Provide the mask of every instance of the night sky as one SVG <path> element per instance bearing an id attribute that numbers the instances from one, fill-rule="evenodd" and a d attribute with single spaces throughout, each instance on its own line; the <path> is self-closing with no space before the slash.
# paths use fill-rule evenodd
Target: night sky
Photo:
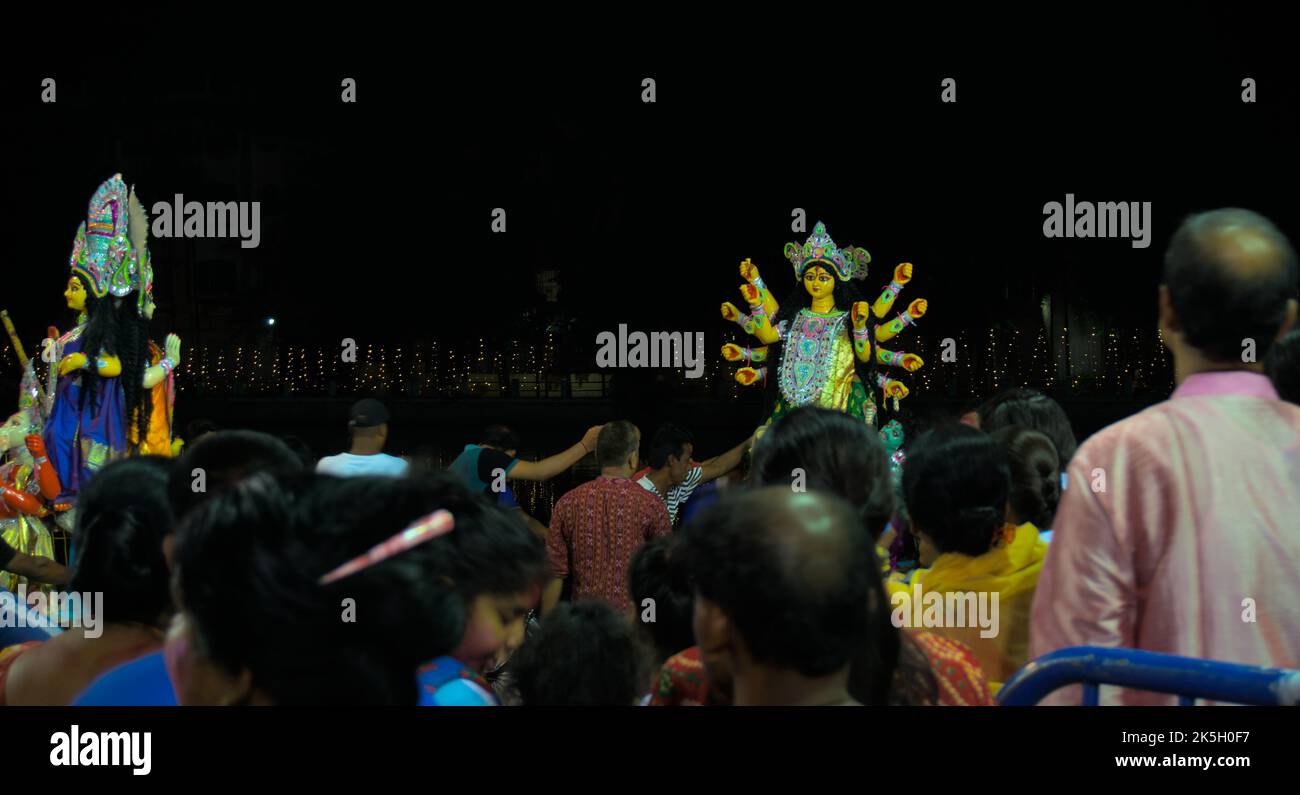
<path id="1" fill-rule="evenodd" d="M 51 323 L 70 324 L 61 297 L 73 235 L 95 187 L 119 170 L 149 205 L 181 193 L 190 201 L 262 201 L 262 245 L 242 250 L 237 241 L 151 240 L 159 307 L 154 336 L 174 330 L 193 343 L 247 343 L 265 334 L 264 318 L 277 317 L 276 339 L 293 343 L 525 340 L 538 336 L 536 271 L 558 269 L 562 301 L 550 311 L 574 319 L 570 354 L 585 362 L 598 331 L 617 329 L 704 331 L 711 352 L 730 328 L 717 316 L 720 301 L 739 302 L 738 261 L 751 256 L 780 299 L 794 283 L 782 245 L 807 236 L 789 230 L 792 207 L 826 222 L 837 243 L 865 246 L 875 258 L 865 291 L 872 299 L 900 260 L 915 263 L 917 276 L 902 297 L 930 299 L 926 333 L 940 335 L 1005 322 L 1032 329 L 1045 293 L 1096 313 L 1108 327 L 1152 327 L 1161 255 L 1176 222 L 1189 211 L 1233 204 L 1259 210 L 1300 241 L 1295 186 L 1300 108 L 1283 31 L 1247 10 L 1210 11 L 1198 5 L 1131 24 L 1072 26 L 1068 19 L 1005 13 L 999 36 L 887 29 L 823 30 L 815 48 L 801 23 L 784 47 L 752 48 L 740 42 L 645 45 L 585 59 L 495 56 L 489 47 L 468 61 L 447 54 L 359 68 L 346 63 L 246 71 L 142 70 L 128 99 L 101 75 L 30 63 L 4 80 L 10 132 L 18 136 L 7 201 L 15 226 L 3 300 L 31 348 Z M 1152 247 L 1135 250 L 1127 240 L 1048 240 L 1042 235 L 1043 205 L 1071 193 L 1079 200 L 1153 202 Z M 39 103 L 39 81 L 47 75 L 58 79 L 58 104 Z M 339 102 L 341 78 L 357 78 L 359 103 Z M 956 105 L 938 101 L 943 77 L 958 80 Z M 1243 76 L 1258 80 L 1259 102 L 1240 102 Z M 641 79 L 657 79 L 657 102 L 641 102 Z M 491 233 L 491 211 L 506 208 L 507 233 Z"/>

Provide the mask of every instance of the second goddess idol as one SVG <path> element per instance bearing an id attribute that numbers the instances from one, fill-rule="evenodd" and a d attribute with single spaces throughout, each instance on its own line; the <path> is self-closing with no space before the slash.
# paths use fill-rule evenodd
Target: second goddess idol
<path id="1" fill-rule="evenodd" d="M 173 370 L 180 364 L 181 339 L 168 334 L 163 352 L 149 338 L 149 325 L 154 313 L 153 273 L 147 245 L 148 218 L 133 190 L 128 190 L 119 173 L 100 186 L 90 201 L 87 221 L 78 228 L 70 261 L 71 272 L 64 295 L 70 308 L 80 313 L 78 326 L 57 340 L 59 379 L 53 393 L 53 404 L 44 431 L 45 446 L 64 489 L 59 502 L 72 502 L 88 479 L 107 462 L 131 454 L 172 455 Z"/>

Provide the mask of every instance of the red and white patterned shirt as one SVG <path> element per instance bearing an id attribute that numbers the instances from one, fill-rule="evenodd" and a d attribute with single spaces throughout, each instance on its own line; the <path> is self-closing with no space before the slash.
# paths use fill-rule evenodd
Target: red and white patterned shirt
<path id="1" fill-rule="evenodd" d="M 547 549 L 554 576 L 562 579 L 572 577 L 572 599 L 600 598 L 626 613 L 632 607 L 627 584 L 628 567 L 634 553 L 643 543 L 671 533 L 671 523 L 664 502 L 629 478 L 614 478 L 600 476 L 564 494 L 556 504 L 547 536 Z"/>

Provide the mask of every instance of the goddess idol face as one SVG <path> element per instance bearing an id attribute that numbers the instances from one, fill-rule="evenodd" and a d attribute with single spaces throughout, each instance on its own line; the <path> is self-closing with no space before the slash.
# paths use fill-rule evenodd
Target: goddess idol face
<path id="1" fill-rule="evenodd" d="M 803 276 L 803 284 L 805 289 L 814 300 L 828 297 L 834 292 L 834 277 L 828 270 L 821 266 L 812 266 L 806 270 Z"/>
<path id="2" fill-rule="evenodd" d="M 86 293 L 81 281 L 77 276 L 71 276 L 64 294 L 68 307 L 73 310 L 80 312 L 85 310 Z"/>

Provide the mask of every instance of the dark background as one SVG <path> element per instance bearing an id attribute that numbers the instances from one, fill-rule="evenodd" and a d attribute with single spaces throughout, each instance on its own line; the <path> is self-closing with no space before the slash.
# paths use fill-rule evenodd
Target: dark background
<path id="1" fill-rule="evenodd" d="M 807 236 L 789 231 L 792 207 L 826 222 L 837 243 L 865 246 L 875 258 L 864 291 L 871 300 L 900 260 L 915 263 L 917 275 L 898 303 L 926 296 L 931 309 L 921 327 L 890 347 L 932 353 L 908 403 L 921 411 L 951 411 L 990 392 L 990 383 L 932 355 L 939 339 L 1048 332 L 1050 391 L 1069 408 L 1080 437 L 1167 395 L 1172 382 L 1157 361 L 1136 385 L 1086 367 L 1059 342 L 1069 324 L 1126 336 L 1153 333 L 1161 253 L 1176 223 L 1189 211 L 1234 205 L 1262 211 L 1298 240 L 1294 33 L 1262 7 L 1186 5 L 1164 10 L 965 11 L 934 33 L 927 5 L 908 23 L 795 20 L 773 46 L 750 44 L 742 35 L 693 27 L 682 42 L 514 50 L 483 44 L 462 57 L 438 46 L 418 54 L 345 63 L 131 71 L 129 92 L 110 74 L 33 61 L 5 75 L 6 134 L 14 136 L 6 202 L 12 231 L 0 305 L 10 310 L 30 354 L 50 324 L 72 325 L 62 297 L 73 234 L 95 187 L 119 170 L 149 206 L 181 192 L 190 201 L 261 201 L 262 245 L 249 250 L 230 240 L 151 239 L 158 305 L 153 336 L 176 331 L 191 351 L 294 345 L 336 350 L 345 336 L 368 345 L 431 344 L 471 350 L 478 341 L 507 355 L 556 334 L 552 372 L 592 372 L 596 333 L 626 324 L 633 330 L 702 331 L 718 377 L 707 389 L 652 371 L 619 370 L 601 400 L 542 400 L 394 393 L 394 447 L 455 453 L 487 421 L 513 422 L 537 455 L 569 445 L 591 424 L 628 415 L 644 428 L 670 417 L 696 426 L 705 456 L 729 447 L 763 419 L 761 400 L 752 393 L 736 399 L 716 350 L 735 330 L 717 316 L 720 301 L 739 302 L 737 263 L 751 256 L 780 300 L 793 283 L 782 245 Z M 196 389 L 182 372 L 177 428 L 197 417 L 303 435 L 323 454 L 340 447 L 349 389 L 297 396 Z M 1068 193 L 1080 201 L 1151 201 L 1154 214 L 1151 248 L 1134 250 L 1128 240 L 1045 240 L 1042 207 Z M 546 302 L 535 284 L 540 271 L 558 272 L 559 302 Z M 40 103 L 40 79 L 57 78 L 57 104 Z M 341 78 L 358 80 L 358 103 L 340 103 Z M 943 77 L 957 79 L 957 104 L 938 101 Z M 1242 77 L 1258 81 L 1258 103 L 1240 102 Z M 657 103 L 641 103 L 643 77 L 657 80 Z M 490 232 L 494 207 L 508 211 L 506 234 Z M 1054 311 L 1049 328 L 1040 307 L 1045 295 Z"/>

